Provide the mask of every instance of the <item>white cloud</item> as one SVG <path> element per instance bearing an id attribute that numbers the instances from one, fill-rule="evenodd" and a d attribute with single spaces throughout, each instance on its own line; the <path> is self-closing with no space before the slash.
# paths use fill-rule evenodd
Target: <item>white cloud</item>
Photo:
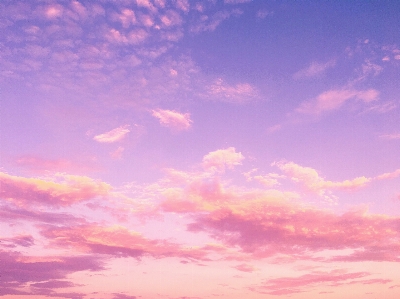
<path id="1" fill-rule="evenodd" d="M 238 153 L 236 152 L 234 147 L 228 147 L 230 148 L 218 150 L 211 152 L 203 157 L 203 167 L 208 170 L 216 170 L 223 171 L 227 168 L 232 169 L 236 165 L 240 165 L 244 157 L 240 152 Z"/>
<path id="2" fill-rule="evenodd" d="M 99 142 L 104 143 L 111 143 L 116 142 L 122 140 L 125 136 L 126 134 L 130 132 L 129 127 L 129 125 L 123 125 L 125 126 L 121 126 L 110 131 L 99 135 L 96 135 L 93 139 Z"/>
<path id="3" fill-rule="evenodd" d="M 172 110 L 166 110 L 158 109 L 156 110 L 152 110 L 152 115 L 157 118 L 159 119 L 161 125 L 162 125 L 171 129 L 180 131 L 183 130 L 188 130 L 191 126 L 192 121 L 190 118 L 190 114 L 188 113 L 183 114 Z"/>

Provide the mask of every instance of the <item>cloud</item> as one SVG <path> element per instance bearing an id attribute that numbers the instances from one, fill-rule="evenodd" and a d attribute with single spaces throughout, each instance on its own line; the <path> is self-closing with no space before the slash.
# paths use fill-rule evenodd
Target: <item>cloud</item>
<path id="1" fill-rule="evenodd" d="M 204 14 L 201 15 L 200 19 L 196 20 L 196 23 L 191 26 L 191 32 L 197 33 L 207 31 L 214 31 L 224 20 L 228 19 L 232 16 L 239 16 L 243 13 L 242 11 L 237 9 L 234 9 L 230 11 L 223 10 L 225 11 L 220 11 L 215 13 L 211 16 L 208 16 Z"/>
<path id="2" fill-rule="evenodd" d="M 213 170 L 224 171 L 225 168 L 232 169 L 235 165 L 240 165 L 244 157 L 241 153 L 237 153 L 234 147 L 228 147 L 230 148 L 218 150 L 211 152 L 203 157 L 202 165 L 205 169 L 209 170 Z"/>
<path id="3" fill-rule="evenodd" d="M 227 4 L 238 4 L 251 2 L 253 0 L 224 0 L 224 3 Z"/>
<path id="4" fill-rule="evenodd" d="M 16 236 L 8 238 L 0 238 L 0 247 L 13 248 L 18 247 L 16 246 L 29 247 L 33 245 L 34 245 L 34 240 L 32 236 L 28 235 L 19 235 L 17 236 Z"/>
<path id="5" fill-rule="evenodd" d="M 274 295 L 285 295 L 307 291 L 307 288 L 314 287 L 320 285 L 336 287 L 340 285 L 363 284 L 384 284 L 389 282 L 392 280 L 384 280 L 380 279 L 374 280 L 359 280 L 371 275 L 369 272 L 349 272 L 342 270 L 333 270 L 329 272 L 314 272 L 296 277 L 285 277 L 266 280 L 263 284 L 249 288 L 252 290 L 260 293 L 264 293 Z"/>
<path id="6" fill-rule="evenodd" d="M 236 269 L 243 272 L 253 272 L 257 269 L 251 265 L 245 264 L 240 264 L 236 266 L 233 267 Z"/>
<path id="7" fill-rule="evenodd" d="M 114 159 L 121 159 L 122 157 L 123 151 L 124 153 L 125 148 L 120 146 L 121 147 L 119 147 L 114 151 L 110 153 L 111 158 Z"/>
<path id="8" fill-rule="evenodd" d="M 239 103 L 239 104 L 248 102 L 258 98 L 258 93 L 255 87 L 254 87 L 248 83 L 239 83 L 235 85 L 230 85 L 223 81 L 223 79 L 219 78 L 212 83 L 208 88 L 209 97 L 213 100 L 218 100 L 231 103 Z"/>
<path id="9" fill-rule="evenodd" d="M 95 254 L 105 254 L 116 257 L 131 257 L 138 258 L 144 256 L 151 256 L 156 258 L 171 257 L 176 257 L 201 260 L 205 258 L 207 252 L 199 248 L 184 248 L 177 244 L 169 242 L 165 240 L 153 240 L 145 238 L 141 234 L 128 230 L 123 227 L 104 227 L 93 224 L 91 225 L 87 224 L 74 227 L 62 227 L 48 226 L 41 231 L 42 235 L 50 240 L 53 245 L 59 247 L 63 248 L 67 246 L 83 252 Z"/>
<path id="10" fill-rule="evenodd" d="M 393 134 L 388 134 L 380 135 L 379 137 L 383 139 L 392 140 L 400 139 L 400 133 L 391 133 Z"/>
<path id="11" fill-rule="evenodd" d="M 277 166 L 280 170 L 284 172 L 286 176 L 290 178 L 294 181 L 299 183 L 303 185 L 308 191 L 313 192 L 321 196 L 326 196 L 326 191 L 330 190 L 334 190 L 353 191 L 364 187 L 373 180 L 371 178 L 367 178 L 363 176 L 355 178 L 351 180 L 347 180 L 339 182 L 329 181 L 324 179 L 320 177 L 318 173 L 315 169 L 308 167 L 304 167 L 297 164 L 293 162 L 287 162 L 283 161 L 272 164 Z"/>
<path id="12" fill-rule="evenodd" d="M 177 131 L 187 130 L 191 127 L 192 121 L 190 118 L 190 114 L 188 113 L 183 114 L 172 110 L 166 110 L 159 109 L 155 110 L 152 110 L 152 115 L 158 119 L 159 119 L 161 125 Z"/>
<path id="13" fill-rule="evenodd" d="M 297 260 L 302 259 L 312 259 L 313 254 L 326 250 L 332 250 L 353 249 L 349 253 L 341 256 L 325 255 L 325 261 L 333 261 L 337 260 L 348 261 L 400 261 L 399 246 L 396 241 L 400 236 L 398 228 L 400 224 L 400 218 L 369 214 L 364 210 L 356 210 L 337 215 L 328 211 L 296 204 L 292 201 L 273 193 L 261 193 L 250 196 L 245 194 L 219 203 L 211 209 L 196 216 L 194 222 L 187 227 L 192 232 L 200 231 L 207 232 L 212 237 L 231 247 L 238 246 L 246 253 L 258 258 L 272 257 L 281 254 L 295 256 Z"/>
<path id="14" fill-rule="evenodd" d="M 8 252 L 0 251 L 1 267 L 0 295 L 24 293 L 30 283 L 34 287 L 28 294 L 37 294 L 36 288 L 59 288 L 61 284 L 71 286 L 69 282 L 60 282 L 60 279 L 65 279 L 69 275 L 81 271 L 99 271 L 104 269 L 103 264 L 98 257 L 92 256 L 73 256 L 69 257 L 57 256 L 27 256 L 14 252 Z"/>
<path id="15" fill-rule="evenodd" d="M 92 171 L 97 168 L 95 166 L 86 160 L 84 161 L 74 162 L 70 160 L 64 159 L 47 159 L 39 156 L 33 155 L 26 155 L 16 158 L 15 164 L 34 173 L 60 172 L 73 172 L 88 171 Z"/>
<path id="16" fill-rule="evenodd" d="M 392 179 L 400 176 L 400 169 L 394 170 L 396 171 L 381 174 L 370 178 L 364 176 L 353 178 L 355 179 L 340 181 L 338 182 L 327 180 L 321 177 L 315 169 L 308 167 L 304 167 L 292 162 L 280 161 L 282 162 L 272 163 L 277 166 L 280 170 L 284 172 L 287 177 L 298 183 L 302 184 L 306 191 L 314 193 L 327 199 L 330 199 L 330 191 L 336 190 L 347 191 L 355 191 L 366 186 L 373 181 L 387 179 Z"/>
<path id="17" fill-rule="evenodd" d="M 105 133 L 98 135 L 96 135 L 93 139 L 96 141 L 103 143 L 111 143 L 116 142 L 122 140 L 125 136 L 127 134 L 130 132 L 129 127 L 129 125 L 124 125 L 119 127 Z"/>
<path id="18" fill-rule="evenodd" d="M 96 181 L 88 177 L 59 174 L 54 177 L 62 180 L 59 182 L 35 178 L 27 178 L 15 176 L 0 172 L 1 194 L 2 198 L 21 206 L 36 205 L 66 206 L 71 205 L 77 202 L 88 200 L 107 195 L 111 187 L 107 184 L 102 182 Z"/>
<path id="19" fill-rule="evenodd" d="M 294 79 L 300 79 L 304 78 L 315 77 L 325 72 L 326 70 L 335 66 L 336 62 L 335 60 L 332 60 L 325 63 L 312 62 L 310 66 L 295 73 L 293 76 Z"/>
<path id="20" fill-rule="evenodd" d="M 296 110 L 296 112 L 306 114 L 315 114 L 317 115 L 322 113 L 339 109 L 346 101 L 353 99 L 361 101 L 368 103 L 378 99 L 379 92 L 374 89 L 370 89 L 361 91 L 350 89 L 338 89 L 336 90 L 331 90 L 321 93 L 317 98 L 310 101 L 303 102 Z"/>

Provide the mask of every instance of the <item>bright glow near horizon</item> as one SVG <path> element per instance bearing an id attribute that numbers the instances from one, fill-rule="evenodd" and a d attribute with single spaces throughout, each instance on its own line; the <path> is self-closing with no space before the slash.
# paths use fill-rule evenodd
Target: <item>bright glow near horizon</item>
<path id="1" fill-rule="evenodd" d="M 374 298 L 398 299 L 400 294 L 400 1 L 132 0 L 117 1 L 21 0 L 2 0 L 0 4 L 0 243 L 0 298 L 108 299 L 303 298 L 355 299 Z"/>

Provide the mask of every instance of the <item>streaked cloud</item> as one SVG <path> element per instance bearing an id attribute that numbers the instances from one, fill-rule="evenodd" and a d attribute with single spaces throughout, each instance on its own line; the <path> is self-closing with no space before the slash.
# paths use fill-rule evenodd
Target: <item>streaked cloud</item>
<path id="1" fill-rule="evenodd" d="M 152 115 L 158 119 L 161 125 L 170 128 L 170 129 L 180 131 L 187 130 L 191 127 L 192 121 L 190 118 L 190 114 L 188 113 L 180 113 L 176 111 L 172 110 L 168 110 L 159 109 L 155 110 L 152 110 Z"/>
<path id="2" fill-rule="evenodd" d="M 52 180 L 47 180 L 39 178 L 26 178 L 18 176 L 14 176 L 4 173 L 0 173 L 1 191 L 2 198 L 21 206 L 38 205 L 61 206 L 67 206 L 82 201 L 93 199 L 93 198 L 106 196 L 112 187 L 105 183 L 83 176 L 78 176 L 59 174 Z"/>
<path id="3" fill-rule="evenodd" d="M 296 110 L 296 112 L 307 114 L 322 114 L 320 113 L 336 110 L 343 106 L 346 102 L 350 100 L 354 100 L 361 101 L 367 103 L 377 100 L 379 96 L 379 92 L 374 89 L 363 90 L 345 89 L 338 89 L 336 90 L 330 90 L 322 93 L 312 100 L 303 102 Z"/>
<path id="4" fill-rule="evenodd" d="M 331 60 L 329 61 L 324 63 L 312 62 L 310 66 L 295 73 L 293 76 L 294 79 L 300 79 L 304 78 L 315 77 L 322 74 L 327 70 L 330 68 L 334 67 L 336 65 L 336 61 L 335 60 Z"/>
<path id="5" fill-rule="evenodd" d="M 102 134 L 96 135 L 93 139 L 101 143 L 113 143 L 122 140 L 125 136 L 127 134 L 131 131 L 129 129 L 130 125 L 124 125 L 107 132 Z"/>

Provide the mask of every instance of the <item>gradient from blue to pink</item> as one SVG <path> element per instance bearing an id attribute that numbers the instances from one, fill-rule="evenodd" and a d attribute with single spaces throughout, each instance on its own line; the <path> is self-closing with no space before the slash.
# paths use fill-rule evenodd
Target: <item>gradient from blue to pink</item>
<path id="1" fill-rule="evenodd" d="M 265 298 L 398 298 L 400 294 L 400 115 L 399 111 L 400 47 L 400 3 L 396 1 L 288 1 L 234 0 L 192 1 L 184 0 L 64 1 L 60 0 L 20 1 L 3 0 L 0 4 L 0 282 L 0 298 L 136 299 Z"/>

